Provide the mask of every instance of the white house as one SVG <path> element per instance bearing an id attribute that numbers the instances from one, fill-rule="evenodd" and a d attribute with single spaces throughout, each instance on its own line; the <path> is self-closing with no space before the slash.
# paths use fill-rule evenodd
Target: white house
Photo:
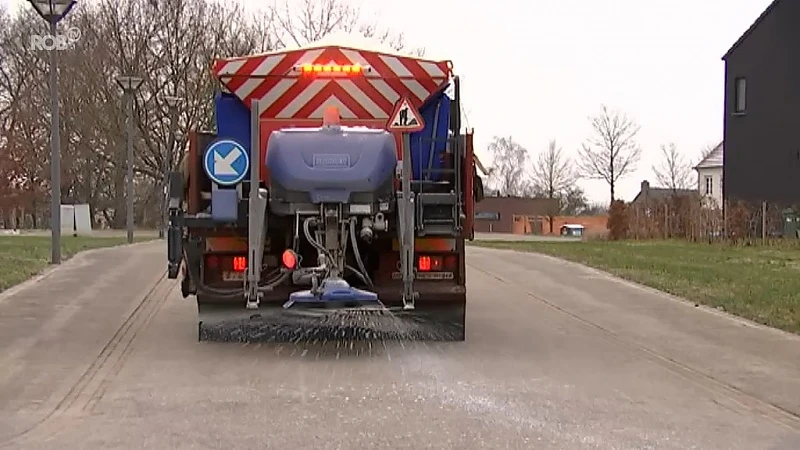
<path id="1" fill-rule="evenodd" d="M 723 182 L 723 162 L 724 148 L 723 143 L 719 143 L 694 169 L 698 172 L 698 190 L 701 195 L 708 200 L 710 207 L 717 208 L 721 208 L 723 204 L 722 190 Z"/>

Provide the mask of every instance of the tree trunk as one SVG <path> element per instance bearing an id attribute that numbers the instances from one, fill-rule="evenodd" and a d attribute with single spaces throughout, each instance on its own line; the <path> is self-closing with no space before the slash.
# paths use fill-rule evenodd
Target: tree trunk
<path id="1" fill-rule="evenodd" d="M 610 184 L 610 204 L 614 204 L 613 203 L 615 199 L 615 183 L 612 181 Z"/>

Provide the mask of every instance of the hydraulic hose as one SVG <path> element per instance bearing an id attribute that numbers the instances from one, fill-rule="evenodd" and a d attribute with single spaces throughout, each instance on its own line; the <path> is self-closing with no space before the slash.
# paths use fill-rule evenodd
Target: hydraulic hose
<path id="1" fill-rule="evenodd" d="M 355 218 L 352 218 L 349 225 L 350 237 L 355 257 L 359 270 L 347 265 L 347 269 L 355 273 L 369 287 L 373 289 L 374 285 L 366 270 L 358 248 L 356 232 L 355 227 L 356 227 Z M 328 250 L 315 239 L 312 236 L 310 230 L 310 223 L 316 219 L 310 216 L 303 221 L 303 231 L 306 238 L 317 250 L 325 254 L 333 264 L 334 259 Z M 347 237 L 346 235 L 342 237 L 346 244 Z"/>
<path id="2" fill-rule="evenodd" d="M 349 270 L 350 271 L 361 279 L 365 284 L 369 286 L 371 284 L 365 276 L 365 274 L 363 274 L 357 269 L 349 265 L 345 265 L 345 269 Z"/>
<path id="3" fill-rule="evenodd" d="M 355 257 L 358 267 L 361 271 L 361 275 L 363 275 L 363 278 L 369 288 L 373 288 L 374 286 L 372 281 L 368 275 L 360 255 L 360 252 L 358 248 L 356 232 L 356 219 L 352 218 L 350 221 L 350 236 Z"/>
<path id="4" fill-rule="evenodd" d="M 309 217 L 303 221 L 303 228 L 304 234 L 307 240 L 319 251 L 325 254 L 329 259 L 333 263 L 334 259 L 328 250 L 314 238 L 312 236 L 310 230 L 310 222 L 317 220 L 313 217 Z"/>

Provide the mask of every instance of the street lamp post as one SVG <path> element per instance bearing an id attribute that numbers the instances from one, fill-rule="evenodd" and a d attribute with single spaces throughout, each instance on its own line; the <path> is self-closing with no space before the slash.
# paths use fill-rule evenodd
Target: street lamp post
<path id="1" fill-rule="evenodd" d="M 61 264 L 61 215 L 60 142 L 60 114 L 58 88 L 57 67 L 58 61 L 56 48 L 50 48 L 49 53 L 49 75 L 51 110 L 51 153 L 50 157 L 51 179 L 51 264 Z M 49 25 L 49 31 L 52 37 L 56 36 L 58 22 L 65 17 L 76 3 L 76 0 L 28 0 L 37 12 Z"/>
<path id="2" fill-rule="evenodd" d="M 179 154 L 179 158 L 176 158 L 179 164 L 182 160 L 183 156 L 182 150 L 184 146 L 183 141 L 185 137 L 183 133 L 179 130 L 174 133 L 176 143 L 174 148 L 178 150 Z M 170 162 L 176 159 L 172 152 Z"/>
<path id="3" fill-rule="evenodd" d="M 164 99 L 168 106 L 169 112 L 169 133 L 167 141 L 166 151 L 162 158 L 163 163 L 162 168 L 163 172 L 162 176 L 161 197 L 161 226 L 159 232 L 159 237 L 163 238 L 166 232 L 168 216 L 167 213 L 167 196 L 168 174 L 172 168 L 173 154 L 173 149 L 177 140 L 176 133 L 177 112 L 181 99 L 175 96 L 165 96 Z"/>
<path id="4" fill-rule="evenodd" d="M 134 162 L 133 145 L 133 100 L 134 94 L 142 84 L 143 78 L 132 76 L 119 76 L 116 80 L 119 85 L 122 89 L 126 99 L 126 119 L 127 141 L 127 171 L 126 194 L 126 203 L 127 207 L 126 216 L 127 242 L 133 243 L 134 213 L 133 190 L 133 166 Z"/>

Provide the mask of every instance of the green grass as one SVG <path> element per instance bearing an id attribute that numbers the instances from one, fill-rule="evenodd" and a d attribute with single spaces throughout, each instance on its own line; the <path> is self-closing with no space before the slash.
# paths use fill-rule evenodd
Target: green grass
<path id="1" fill-rule="evenodd" d="M 760 323 L 800 334 L 800 243 L 796 242 L 749 246 L 734 246 L 727 244 L 692 243 L 680 241 L 639 241 L 537 242 L 474 241 L 476 245 L 493 248 L 502 248 L 542 253 L 581 263 L 648 286 L 709 306 L 722 308 L 726 311 Z"/>
<path id="2" fill-rule="evenodd" d="M 50 236 L 0 236 L 0 292 L 7 289 L 36 275 L 46 268 L 50 264 Z M 63 236 L 61 241 L 62 261 L 67 259 L 84 250 L 121 245 L 127 242 L 125 237 L 83 237 Z M 134 237 L 134 242 L 139 242 L 154 239 L 148 236 Z"/>

